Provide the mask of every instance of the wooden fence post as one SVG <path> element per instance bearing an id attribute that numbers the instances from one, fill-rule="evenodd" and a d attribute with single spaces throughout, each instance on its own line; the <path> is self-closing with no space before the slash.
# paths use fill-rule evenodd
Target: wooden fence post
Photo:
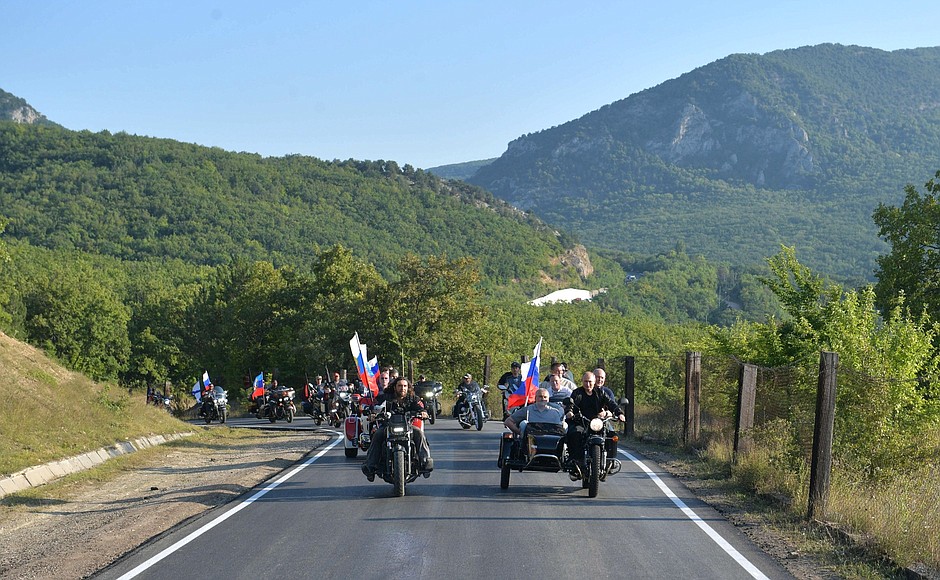
<path id="1" fill-rule="evenodd" d="M 700 408 L 701 386 L 701 353 L 695 352 L 686 352 L 686 359 L 685 422 L 684 420 L 683 440 L 686 444 L 698 442 L 700 433 Z"/>
<path id="2" fill-rule="evenodd" d="M 816 410 L 810 479 L 810 485 L 807 516 L 809 520 L 814 520 L 818 514 L 825 514 L 829 491 L 832 460 L 832 450 L 837 382 L 836 373 L 838 358 L 837 353 L 822 351 L 820 357 L 820 365 L 817 392 Z"/>
<path id="3" fill-rule="evenodd" d="M 756 392 L 757 366 L 750 364 L 744 364 L 741 368 L 739 376 L 738 397 L 736 412 L 733 461 L 737 461 L 739 454 L 745 454 L 750 451 L 752 444 L 752 436 L 750 432 L 754 424 Z"/>
<path id="4" fill-rule="evenodd" d="M 482 385 L 488 385 L 490 377 L 491 369 L 491 359 L 490 355 L 485 355 L 483 373 L 482 377 L 483 379 Z"/>
<path id="5" fill-rule="evenodd" d="M 415 366 L 413 360 L 409 360 L 407 364 L 407 376 L 409 383 L 413 385 L 414 381 Z"/>
<path id="6" fill-rule="evenodd" d="M 628 402 L 624 410 L 625 414 L 624 435 L 633 437 L 635 428 L 635 357 L 627 355 L 625 363 L 625 376 L 624 395 Z"/>

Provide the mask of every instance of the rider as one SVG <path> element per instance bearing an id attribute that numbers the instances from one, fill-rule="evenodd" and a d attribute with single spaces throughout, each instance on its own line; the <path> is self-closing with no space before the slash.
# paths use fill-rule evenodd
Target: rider
<path id="1" fill-rule="evenodd" d="M 376 398 L 377 405 L 384 401 L 386 412 L 406 412 L 427 419 L 427 414 L 420 399 L 409 391 L 410 384 L 407 378 L 401 376 Z M 378 429 L 375 434 L 370 444 L 365 461 L 361 468 L 370 482 L 374 480 L 377 466 L 386 446 L 387 433 L 385 429 Z M 420 470 L 424 473 L 430 473 L 433 469 L 433 460 L 430 456 L 430 452 L 426 437 L 421 429 L 413 427 L 413 437 L 417 450 Z"/>
<path id="2" fill-rule="evenodd" d="M 497 384 L 505 388 L 500 389 L 502 393 L 502 401 L 503 415 L 504 419 L 509 415 L 508 408 L 508 401 L 509 395 L 515 392 L 523 381 L 521 374 L 521 366 L 519 362 L 513 361 L 511 364 L 511 370 L 503 374 L 500 378 Z"/>
<path id="3" fill-rule="evenodd" d="M 566 408 L 566 417 L 570 419 L 575 417 L 575 408 L 579 411 L 584 420 L 589 421 L 595 418 L 605 419 L 616 414 L 621 421 L 625 420 L 624 414 L 618 407 L 616 402 L 595 387 L 596 378 L 593 372 L 587 371 L 582 375 L 582 386 L 574 390 L 570 398 L 570 404 Z M 583 422 L 579 421 L 571 421 L 569 424 L 566 439 L 569 455 L 569 460 L 580 462 L 583 456 L 583 437 L 585 429 Z"/>
<path id="4" fill-rule="evenodd" d="M 612 400 L 616 400 L 616 397 L 612 389 L 606 385 L 606 372 L 603 368 L 599 367 L 594 369 L 594 373 L 596 378 L 596 388 L 602 391 Z"/>
<path id="5" fill-rule="evenodd" d="M 517 409 L 505 419 L 504 425 L 517 436 L 523 435 L 528 423 L 544 423 L 555 424 L 562 427 L 564 419 L 564 413 L 561 408 L 549 402 L 549 392 L 543 388 L 536 390 L 535 403 Z"/>
<path id="6" fill-rule="evenodd" d="M 472 375 L 470 373 L 466 373 L 463 377 L 461 382 L 456 389 L 457 396 L 454 407 L 453 414 L 455 418 L 459 416 L 464 406 L 465 406 L 466 396 L 469 392 L 480 390 L 480 385 L 472 379 Z"/>

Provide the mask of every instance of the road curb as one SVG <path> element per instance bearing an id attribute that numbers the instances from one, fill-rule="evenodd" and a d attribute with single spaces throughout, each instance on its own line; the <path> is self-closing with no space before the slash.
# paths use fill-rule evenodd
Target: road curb
<path id="1" fill-rule="evenodd" d="M 99 465 L 110 459 L 192 435 L 196 432 L 191 431 L 164 435 L 149 436 L 120 442 L 82 454 L 37 466 L 31 467 L 8 476 L 0 477 L 0 498 L 51 482 L 70 474 L 79 472 Z"/>

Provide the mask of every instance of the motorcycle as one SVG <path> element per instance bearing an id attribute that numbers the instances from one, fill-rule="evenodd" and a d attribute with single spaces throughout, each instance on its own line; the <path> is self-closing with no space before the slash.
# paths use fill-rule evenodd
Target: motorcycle
<path id="1" fill-rule="evenodd" d="M 583 456 L 579 457 L 570 457 L 568 472 L 572 481 L 582 480 L 582 488 L 588 488 L 588 497 L 596 497 L 600 482 L 605 481 L 607 476 L 616 474 L 621 470 L 622 464 L 616 456 L 619 437 L 613 423 L 613 417 L 603 418 L 598 417 L 588 420 L 581 416 L 577 407 L 573 407 L 575 414 L 574 421 L 580 423 L 584 428 L 582 439 Z"/>
<path id="2" fill-rule="evenodd" d="M 283 387 L 275 390 L 271 391 L 266 407 L 265 415 L 272 424 L 279 419 L 285 420 L 291 424 L 296 413 L 296 409 L 293 401 L 294 395 L 294 388 Z"/>
<path id="3" fill-rule="evenodd" d="M 565 441 L 565 430 L 561 425 L 545 423 L 528 423 L 524 437 L 517 436 L 508 430 L 502 434 L 497 465 L 501 470 L 500 489 L 508 489 L 512 470 L 524 471 L 567 472 L 572 481 L 582 480 L 582 488 L 587 488 L 589 498 L 597 497 L 599 483 L 620 471 L 623 466 L 616 456 L 619 437 L 613 424 L 614 418 L 586 420 L 576 407 L 572 407 L 575 415 L 571 420 L 584 426 L 583 439 L 583 453 L 581 457 L 570 457 Z"/>
<path id="4" fill-rule="evenodd" d="M 441 414 L 442 408 L 439 397 L 443 390 L 443 386 L 440 382 L 432 381 L 423 381 L 415 384 L 415 394 L 422 399 L 429 416 L 428 420 L 430 424 L 434 424 L 437 416 Z"/>
<path id="5" fill-rule="evenodd" d="M 380 469 L 376 474 L 382 477 L 384 481 L 393 485 L 396 497 L 401 497 L 405 495 L 405 485 L 414 481 L 422 474 L 426 478 L 430 476 L 429 472 L 421 472 L 416 445 L 414 441 L 413 430 L 423 426 L 422 420 L 417 417 L 411 417 L 401 413 L 384 414 L 381 427 L 387 430 L 386 447 L 383 460 L 380 464 Z"/>
<path id="6" fill-rule="evenodd" d="M 329 412 L 329 424 L 335 428 L 339 428 L 350 414 L 352 398 L 347 386 L 342 385 L 335 388 L 330 399 Z"/>
<path id="7" fill-rule="evenodd" d="M 360 450 L 367 452 L 375 431 L 374 398 L 370 395 L 354 395 L 356 402 L 354 406 L 355 412 L 345 419 L 344 426 L 344 450 L 346 458 L 356 458 Z"/>
<path id="8" fill-rule="evenodd" d="M 313 393 L 308 399 L 302 403 L 302 407 L 305 413 L 312 418 L 316 426 L 321 425 L 326 418 L 326 414 L 324 411 L 323 397 L 318 393 Z"/>
<path id="9" fill-rule="evenodd" d="M 227 419 L 227 391 L 218 386 L 214 386 L 213 388 L 202 395 L 202 402 L 199 415 L 204 419 L 207 425 L 216 420 L 220 423 L 224 424 Z"/>
<path id="10" fill-rule="evenodd" d="M 489 386 L 485 385 L 482 387 L 470 387 L 465 390 L 457 414 L 457 418 L 462 428 L 468 429 L 475 424 L 477 431 L 482 430 L 484 422 L 489 419 L 489 412 L 486 407 L 484 396 L 488 392 Z"/>

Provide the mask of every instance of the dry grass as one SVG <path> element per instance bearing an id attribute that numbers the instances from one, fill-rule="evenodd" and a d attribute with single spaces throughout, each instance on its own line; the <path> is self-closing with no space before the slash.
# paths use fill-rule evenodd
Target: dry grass
<path id="1" fill-rule="evenodd" d="M 940 465 L 924 466 L 919 472 L 907 474 L 878 485 L 858 481 L 843 471 L 834 471 L 826 517 L 863 536 L 874 549 L 890 556 L 892 560 L 908 567 L 920 563 L 940 571 Z"/>
<path id="2" fill-rule="evenodd" d="M 79 374 L 68 371 L 48 358 L 39 350 L 14 340 L 0 332 L 0 368 L 7 385 L 7 396 L 0 408 L 0 474 L 10 474 L 32 466 L 82 453 L 121 441 L 154 434 L 164 434 L 189 430 L 188 426 L 155 407 L 147 406 L 142 395 L 132 397 L 113 385 L 96 383 Z"/>

